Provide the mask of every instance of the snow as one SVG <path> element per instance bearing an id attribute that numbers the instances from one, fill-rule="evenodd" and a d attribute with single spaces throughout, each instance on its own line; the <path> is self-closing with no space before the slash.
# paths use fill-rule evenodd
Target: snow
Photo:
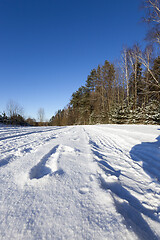
<path id="1" fill-rule="evenodd" d="M 0 239 L 32 240 L 43 239 L 89 239 L 110 239 L 160 239 L 160 127 L 148 125 L 97 125 L 95 126 L 42 127 L 12 127 L 0 126 L 0 133 Z"/>

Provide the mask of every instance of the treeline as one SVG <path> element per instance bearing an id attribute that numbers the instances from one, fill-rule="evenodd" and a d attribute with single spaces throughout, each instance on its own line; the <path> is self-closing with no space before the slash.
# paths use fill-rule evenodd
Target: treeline
<path id="1" fill-rule="evenodd" d="M 100 65 L 95 69 L 93 69 L 87 78 L 85 85 L 80 87 L 77 91 L 73 93 L 69 105 L 62 110 L 60 110 L 51 118 L 50 123 L 52 125 L 62 125 L 85 124 L 110 123 L 160 123 L 160 104 L 159 106 L 160 98 L 160 57 L 152 59 L 152 47 L 147 47 L 143 54 L 137 44 L 131 49 L 124 48 L 122 55 L 122 59 L 120 64 L 121 68 L 112 63 L 105 61 L 104 65 L 100 66 Z"/>
<path id="2" fill-rule="evenodd" d="M 35 120 L 37 119 L 31 118 L 25 118 L 24 116 L 24 112 L 23 107 L 22 107 L 17 103 L 12 100 L 10 100 L 7 104 L 6 109 L 6 113 L 4 110 L 0 115 L 0 123 L 3 124 L 7 125 L 22 126 L 47 126 L 48 124 L 48 122 L 45 122 L 44 115 L 44 109 L 42 108 L 39 109 L 37 114 L 38 118 L 38 121 Z"/>
<path id="3" fill-rule="evenodd" d="M 104 64 L 99 66 L 91 71 L 86 81 L 85 85 L 80 87 L 77 91 L 73 93 L 70 101 L 67 107 L 62 110 L 58 110 L 55 116 L 50 119 L 50 125 L 62 125 L 85 124 L 110 123 L 141 123 L 160 124 L 160 57 L 158 54 L 154 55 L 154 48 L 159 51 L 160 43 L 160 0 L 144 0 L 143 2 L 146 15 L 144 19 L 150 25 L 147 36 L 147 40 L 151 43 L 145 48 L 144 52 L 136 43 L 132 48 L 124 47 L 121 56 L 121 58 L 118 63 L 114 64 L 106 60 Z"/>
<path id="4" fill-rule="evenodd" d="M 18 114 L 11 116 L 7 116 L 6 113 L 2 113 L 1 115 L 0 113 L 0 123 L 5 125 L 22 126 L 48 126 L 48 122 L 41 122 L 35 120 L 37 119 L 31 118 L 25 118 L 19 114 Z"/>
<path id="5" fill-rule="evenodd" d="M 27 126 L 29 125 L 25 119 L 19 114 L 9 117 L 4 113 L 0 115 L 0 123 L 7 125 L 14 125 Z"/>
<path id="6" fill-rule="evenodd" d="M 20 110 L 16 105 L 10 104 L 8 118 L 6 114 L 0 115 L 0 122 L 7 124 L 28 125 L 32 126 L 53 125 L 61 126 L 59 125 L 90 124 L 97 124 L 104 123 L 108 124 L 117 123 L 125 123 L 160 124 L 160 55 L 154 52 L 159 51 L 160 43 L 160 0 L 144 0 L 144 8 L 146 11 L 145 21 L 148 22 L 150 27 L 147 36 L 149 43 L 145 49 L 143 49 L 137 44 L 130 48 L 128 47 L 124 47 L 121 53 L 120 60 L 115 63 L 112 63 L 106 60 L 103 65 L 99 65 L 91 71 L 86 80 L 85 84 L 72 94 L 69 104 L 62 110 L 58 110 L 56 114 L 51 118 L 49 122 L 44 122 L 44 108 L 39 108 L 38 115 L 39 122 L 32 118 L 25 119 L 23 118 Z"/>
<path id="7" fill-rule="evenodd" d="M 48 124 L 48 122 L 37 122 L 35 119 L 31 118 L 26 118 L 28 119 L 24 118 L 21 114 L 15 114 L 11 116 L 7 116 L 5 112 L 4 111 L 1 115 L 0 113 L 0 123 L 6 125 L 23 126 L 47 126 Z"/>

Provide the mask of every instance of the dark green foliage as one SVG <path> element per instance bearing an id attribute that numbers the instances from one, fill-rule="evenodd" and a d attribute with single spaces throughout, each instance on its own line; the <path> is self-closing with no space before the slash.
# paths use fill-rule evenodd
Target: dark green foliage
<path id="1" fill-rule="evenodd" d="M 0 114 L 0 123 L 2 123 L 6 125 L 11 125 L 24 126 L 28 126 L 29 124 L 20 114 L 14 115 L 10 117 L 9 116 L 8 118 L 4 112 L 1 116 Z"/>
<path id="2" fill-rule="evenodd" d="M 38 126 L 38 124 L 35 119 L 31 118 L 28 118 L 26 121 L 29 126 Z"/>
<path id="3" fill-rule="evenodd" d="M 116 72 L 114 65 L 106 61 L 103 66 L 98 65 L 97 69 L 93 69 L 87 78 L 85 85 L 80 87 L 77 91 L 73 93 L 69 105 L 64 109 L 57 112 L 55 116 L 52 117 L 49 124 L 52 125 L 61 125 L 88 124 L 108 123 L 127 124 L 131 124 L 135 123 L 142 124 L 159 124 L 160 122 L 160 73 L 160 57 L 155 59 L 151 70 L 152 74 L 143 69 L 141 64 L 137 59 L 132 66 L 132 70 L 130 74 L 129 83 L 129 100 L 127 97 L 127 93 L 126 86 L 121 84 L 123 81 Z M 155 79 L 158 80 L 158 85 Z"/>

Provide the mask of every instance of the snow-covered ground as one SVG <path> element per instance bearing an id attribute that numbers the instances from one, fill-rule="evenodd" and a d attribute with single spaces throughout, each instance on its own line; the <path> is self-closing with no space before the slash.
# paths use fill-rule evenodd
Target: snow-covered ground
<path id="1" fill-rule="evenodd" d="M 66 239 L 73 240 L 90 240 L 94 239 L 101 240 L 106 239 L 110 240 L 123 239 L 148 239 L 146 240 L 160 239 L 160 126 L 128 125 L 97 125 L 92 126 L 50 127 L 0 127 L 0 239 L 33 240 L 45 239 L 54 240 Z"/>

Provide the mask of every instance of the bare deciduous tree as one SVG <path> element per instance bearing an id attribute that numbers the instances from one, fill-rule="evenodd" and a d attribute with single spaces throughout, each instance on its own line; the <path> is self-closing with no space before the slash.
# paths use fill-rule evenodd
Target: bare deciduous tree
<path id="1" fill-rule="evenodd" d="M 146 16 L 145 21 L 149 23 L 152 27 L 150 31 L 148 33 L 147 38 L 151 40 L 160 44 L 160 0 L 144 0 L 144 7 L 146 10 Z"/>
<path id="2" fill-rule="evenodd" d="M 38 112 L 37 116 L 38 114 L 38 118 L 39 122 L 44 122 L 45 112 L 44 113 L 44 108 L 39 108 Z"/>
<path id="3" fill-rule="evenodd" d="M 153 22 L 160 23 L 160 1 L 158 0 L 145 0 L 144 2 L 144 6 L 147 10 L 147 12 L 146 21 L 151 22 Z"/>
<path id="4" fill-rule="evenodd" d="M 9 117 L 11 117 L 19 115 L 23 116 L 24 112 L 23 107 L 22 108 L 19 104 L 12 100 L 10 100 L 7 104 L 7 108 L 6 106 L 7 110 L 7 113 Z"/>
<path id="5" fill-rule="evenodd" d="M 152 70 L 151 60 L 153 51 L 153 48 L 151 46 L 147 46 L 143 54 L 141 51 L 138 56 L 139 61 L 141 62 L 148 72 L 152 77 L 153 81 L 151 83 L 148 77 L 148 80 L 147 85 L 150 85 L 151 84 L 155 86 L 160 92 L 160 83 L 158 78 L 157 78 Z"/>
<path id="6" fill-rule="evenodd" d="M 130 68 L 129 64 L 130 66 L 129 57 L 129 51 L 127 47 L 124 47 L 121 55 L 121 69 L 123 74 L 124 82 L 125 87 L 126 85 L 127 99 L 127 105 L 129 101 L 129 82 L 130 72 Z"/>
<path id="7" fill-rule="evenodd" d="M 137 102 L 137 94 L 138 86 L 137 88 L 138 83 L 137 80 L 138 82 L 137 78 L 138 70 L 138 65 L 139 61 L 138 56 L 139 56 L 141 51 L 138 45 L 139 44 L 135 44 L 132 49 L 131 48 L 128 52 L 129 56 L 129 58 L 131 65 L 132 71 L 134 75 L 134 91 L 133 96 L 134 94 L 134 108 L 136 108 Z"/>

